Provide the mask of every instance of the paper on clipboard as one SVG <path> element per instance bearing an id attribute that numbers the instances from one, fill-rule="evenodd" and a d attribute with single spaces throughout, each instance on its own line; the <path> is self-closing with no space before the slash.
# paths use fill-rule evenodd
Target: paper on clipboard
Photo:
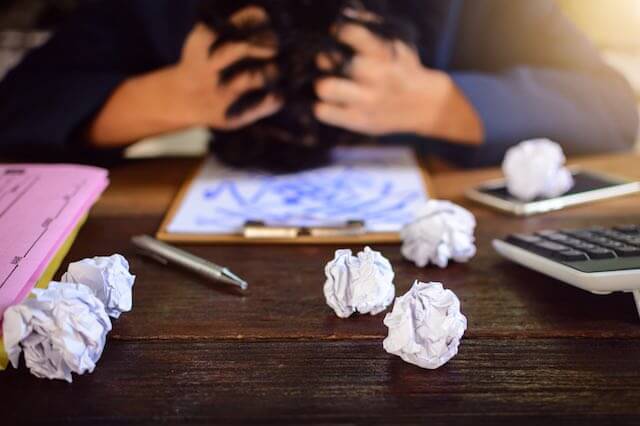
<path id="1" fill-rule="evenodd" d="M 428 198 L 424 177 L 411 149 L 407 148 L 365 147 L 340 147 L 334 151 L 332 164 L 325 167 L 293 174 L 279 175 L 231 169 L 222 165 L 212 157 L 208 158 L 186 192 L 172 219 L 167 224 L 166 231 L 173 234 L 200 235 L 222 235 L 242 233 L 244 225 L 250 221 L 264 222 L 267 226 L 299 226 L 310 227 L 339 226 L 349 221 L 358 220 L 364 222 L 368 233 L 388 233 L 399 232 L 403 225 L 411 220 L 415 208 Z"/>

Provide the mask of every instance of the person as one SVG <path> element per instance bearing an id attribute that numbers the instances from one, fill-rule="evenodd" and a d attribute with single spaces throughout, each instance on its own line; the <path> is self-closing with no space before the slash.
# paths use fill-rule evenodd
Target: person
<path id="1" fill-rule="evenodd" d="M 569 155 L 625 150 L 634 143 L 638 122 L 635 100 L 627 82 L 603 62 L 596 49 L 565 18 L 552 0 L 435 0 L 447 3 L 433 63 L 427 66 L 421 51 L 398 45 L 394 54 L 367 29 L 351 24 L 338 29 L 337 37 L 356 51 L 347 78 L 324 78 L 315 84 L 318 101 L 313 110 L 317 119 L 324 123 L 392 141 L 407 141 L 466 167 L 499 163 L 508 147 L 528 138 L 547 137 L 560 142 Z M 197 22 L 197 0 L 112 0 L 90 3 L 45 45 L 33 52 L 0 83 L 0 152 L 54 153 L 119 149 L 142 138 L 194 126 L 206 126 L 219 131 L 238 129 L 272 115 L 283 106 L 274 95 L 238 117 L 228 118 L 224 113 L 240 94 L 265 84 L 263 74 L 245 74 L 228 83 L 221 82 L 220 71 L 236 61 L 249 58 L 267 58 L 275 54 L 273 48 L 236 42 L 208 54 L 217 34 Z"/>

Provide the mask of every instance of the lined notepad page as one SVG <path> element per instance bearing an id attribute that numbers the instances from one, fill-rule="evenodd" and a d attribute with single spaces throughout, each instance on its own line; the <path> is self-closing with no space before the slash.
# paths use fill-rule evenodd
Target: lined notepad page
<path id="1" fill-rule="evenodd" d="M 0 321 L 6 308 L 21 301 L 31 290 L 42 275 L 60 248 L 109 183 L 107 170 L 92 167 L 69 165 L 0 165 Z"/>

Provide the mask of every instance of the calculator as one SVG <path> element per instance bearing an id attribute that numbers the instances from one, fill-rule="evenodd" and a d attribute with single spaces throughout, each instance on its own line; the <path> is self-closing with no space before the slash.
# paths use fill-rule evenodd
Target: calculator
<path id="1" fill-rule="evenodd" d="M 602 227 L 593 227 L 585 229 L 561 230 L 546 230 L 530 234 L 515 234 L 502 239 L 493 240 L 493 245 L 497 252 L 506 258 L 519 264 L 559 280 L 595 294 L 609 294 L 613 292 L 632 292 L 640 315 L 640 225 L 623 225 L 608 228 Z"/>

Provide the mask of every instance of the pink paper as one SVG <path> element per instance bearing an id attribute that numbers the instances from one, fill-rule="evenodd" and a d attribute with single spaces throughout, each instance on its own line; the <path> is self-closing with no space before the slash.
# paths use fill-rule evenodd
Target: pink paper
<path id="1" fill-rule="evenodd" d="M 106 170 L 93 167 L 69 165 L 40 165 L 6 164 L 0 166 L 0 322 L 6 308 L 19 302 L 27 296 L 64 242 L 83 216 L 92 206 L 108 184 L 108 174 Z"/>

